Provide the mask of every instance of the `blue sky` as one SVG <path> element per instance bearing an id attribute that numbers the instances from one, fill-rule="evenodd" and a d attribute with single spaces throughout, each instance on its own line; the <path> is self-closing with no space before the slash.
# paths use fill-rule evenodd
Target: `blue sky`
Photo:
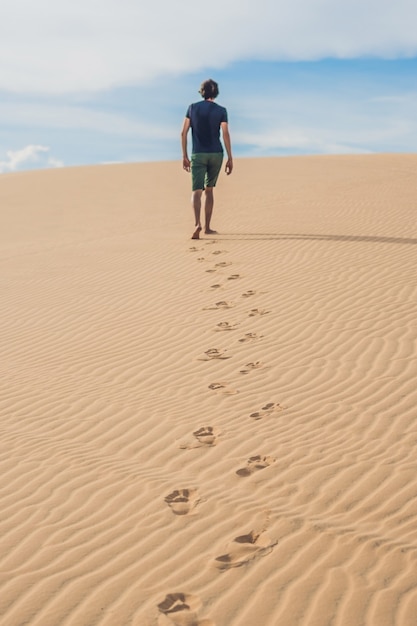
<path id="1" fill-rule="evenodd" d="M 199 99 L 198 90 L 201 81 L 210 76 L 220 83 L 219 103 L 227 107 L 235 157 L 255 156 L 389 152 L 417 152 L 417 3 L 413 0 L 291 0 L 211 0 L 209 12 L 199 3 L 192 5 L 184 0 L 154 0 L 149 7 L 137 0 L 0 0 L 0 173 L 37 168 L 117 162 L 129 162 L 180 159 L 179 132 L 188 103 Z"/>

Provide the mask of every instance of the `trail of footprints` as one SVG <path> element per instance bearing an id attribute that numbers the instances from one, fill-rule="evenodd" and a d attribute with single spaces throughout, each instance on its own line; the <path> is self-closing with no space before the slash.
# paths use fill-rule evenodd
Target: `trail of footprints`
<path id="1" fill-rule="evenodd" d="M 226 547 L 225 553 L 216 557 L 213 565 L 221 571 L 242 566 L 259 557 L 264 556 L 271 552 L 277 541 L 272 540 L 266 533 L 268 520 L 261 529 L 253 529 L 232 539 Z M 177 626 L 215 626 L 214 622 L 207 618 L 200 618 L 201 599 L 194 595 L 179 592 L 167 594 L 164 600 L 157 605 L 159 612 L 173 624 Z M 175 516 L 190 516 L 200 501 L 198 490 L 193 488 L 181 488 L 173 491 L 164 498 L 165 502 Z M 208 425 L 200 427 L 192 433 L 194 440 L 180 444 L 180 449 L 207 448 L 217 445 L 221 432 L 213 426 Z M 272 456 L 256 454 L 247 459 L 246 464 L 235 472 L 239 478 L 247 478 L 258 472 L 266 469 L 275 463 L 276 459 Z M 285 409 L 280 403 L 268 402 L 247 416 L 253 420 L 261 420 Z M 211 347 L 196 359 L 203 361 L 222 360 L 232 358 L 225 350 Z M 210 391 L 228 395 L 240 393 L 226 382 L 214 382 L 209 385 Z M 214 332 L 234 332 L 240 327 L 240 322 L 222 321 L 214 327 Z M 222 300 L 203 308 L 203 310 L 228 310 L 235 307 L 237 303 Z M 242 375 L 247 375 L 254 370 L 267 367 L 260 361 L 246 363 L 238 373 Z M 262 339 L 264 335 L 248 332 L 236 340 L 240 343 L 250 343 Z M 230 261 L 221 261 L 205 272 L 213 274 L 232 265 Z M 270 310 L 254 308 L 247 313 L 248 317 L 259 317 L 269 314 Z M 247 290 L 240 295 L 245 300 L 257 294 L 255 290 Z M 232 274 L 227 277 L 227 281 L 236 281 L 242 277 L 238 274 Z M 210 290 L 222 289 L 223 285 L 219 282 L 210 286 Z M 216 249 L 210 253 L 217 256 L 228 251 Z M 193 246 L 189 252 L 198 252 L 199 248 Z M 211 240 L 205 245 L 213 245 L 217 241 Z M 205 261 L 206 257 L 197 257 L 199 262 Z"/>

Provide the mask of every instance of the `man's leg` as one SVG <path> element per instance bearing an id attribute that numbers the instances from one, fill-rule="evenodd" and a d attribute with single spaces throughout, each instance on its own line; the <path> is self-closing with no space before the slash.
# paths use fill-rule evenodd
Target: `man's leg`
<path id="1" fill-rule="evenodd" d="M 200 217 L 201 213 L 201 203 L 202 189 L 199 189 L 192 192 L 192 206 L 194 211 L 195 219 L 195 224 L 196 228 L 192 236 L 192 239 L 199 239 L 199 234 L 201 230 L 201 221 Z"/>
<path id="2" fill-rule="evenodd" d="M 214 187 L 207 187 L 205 190 L 205 234 L 216 234 L 216 231 L 210 229 L 210 224 L 213 210 L 214 202 Z"/>
<path id="3" fill-rule="evenodd" d="M 209 155 L 207 166 L 207 171 L 205 179 L 205 234 L 217 234 L 217 231 L 211 229 L 211 221 L 214 203 L 214 190 L 221 167 L 223 159 L 223 153 L 214 153 Z"/>

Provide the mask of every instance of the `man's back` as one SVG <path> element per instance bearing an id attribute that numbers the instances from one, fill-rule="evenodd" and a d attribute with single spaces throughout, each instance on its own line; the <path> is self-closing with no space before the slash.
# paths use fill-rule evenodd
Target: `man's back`
<path id="1" fill-rule="evenodd" d="M 227 112 L 225 108 L 209 100 L 204 100 L 190 105 L 187 112 L 186 117 L 190 119 L 193 143 L 193 153 L 219 153 L 224 151 L 220 140 L 220 128 L 222 122 L 227 122 Z"/>

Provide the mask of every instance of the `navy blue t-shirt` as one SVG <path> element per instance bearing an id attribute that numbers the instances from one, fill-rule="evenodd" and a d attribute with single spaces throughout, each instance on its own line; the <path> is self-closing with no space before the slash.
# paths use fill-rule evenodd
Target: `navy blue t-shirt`
<path id="1" fill-rule="evenodd" d="M 224 151 L 220 140 L 220 127 L 222 122 L 228 122 L 227 109 L 211 101 L 205 100 L 190 105 L 185 116 L 190 119 L 192 132 L 192 154 L 204 152 L 209 153 L 219 153 Z"/>

